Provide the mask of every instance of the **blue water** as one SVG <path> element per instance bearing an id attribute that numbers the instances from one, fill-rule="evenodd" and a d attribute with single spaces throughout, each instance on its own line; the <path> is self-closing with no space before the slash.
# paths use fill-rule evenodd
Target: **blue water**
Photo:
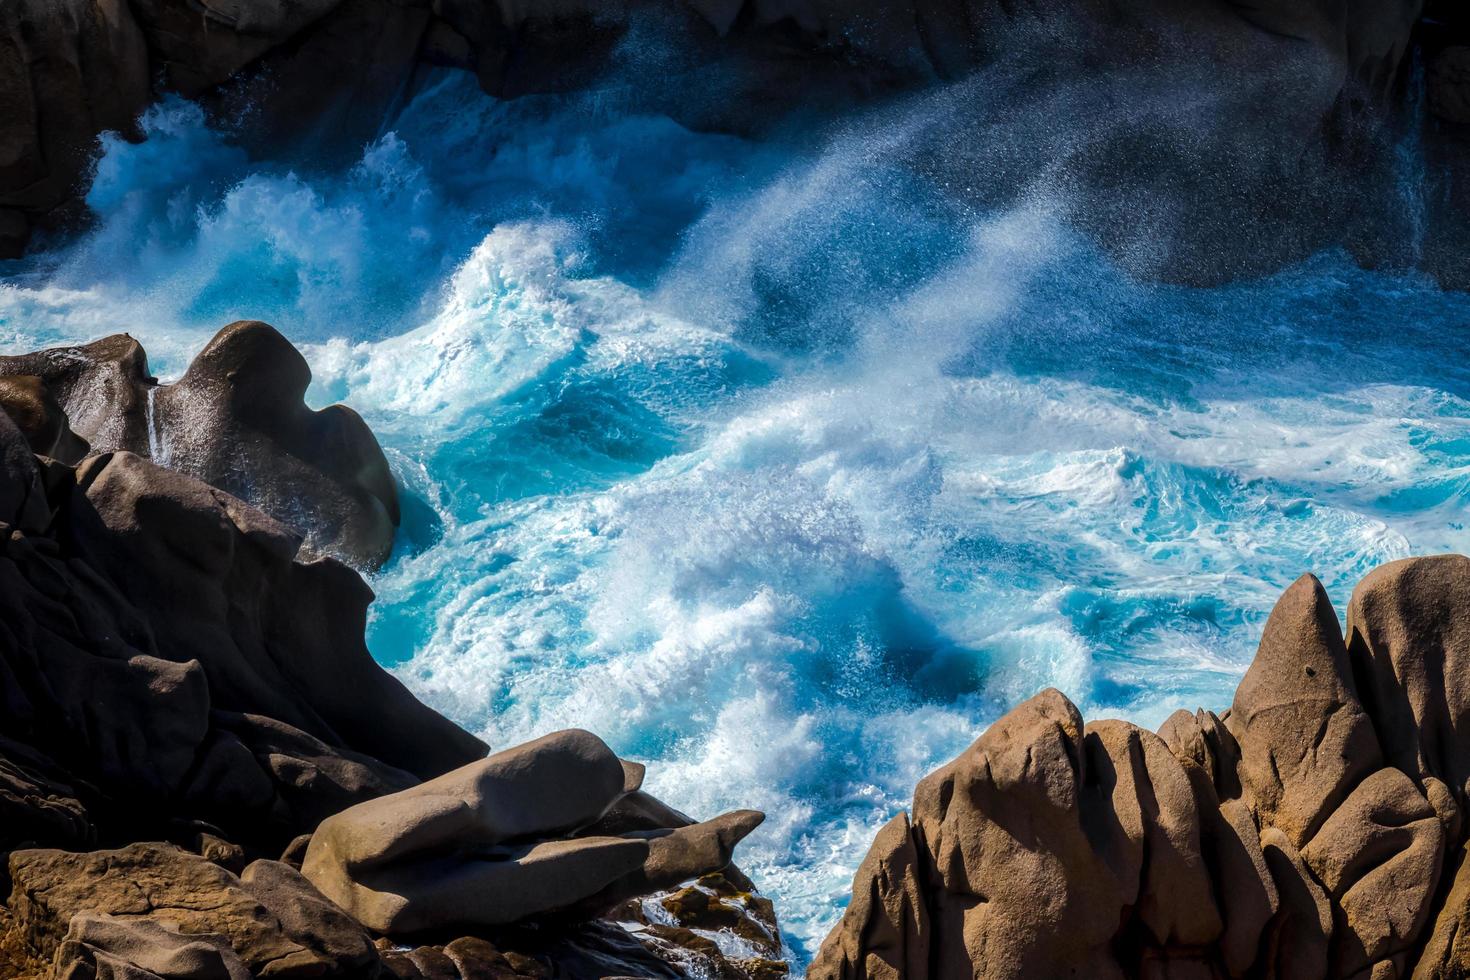
<path id="1" fill-rule="evenodd" d="M 500 747 L 564 726 L 587 727 L 650 767 L 651 789 L 698 816 L 747 805 L 769 813 L 740 861 L 775 898 L 797 962 L 808 958 L 844 903 L 851 874 L 878 825 L 908 801 L 914 782 L 1037 688 L 1058 685 L 1089 713 L 1158 724 L 1174 707 L 1226 707 L 1274 597 L 1302 571 L 1316 571 L 1341 607 L 1354 580 L 1380 561 L 1470 546 L 1470 296 L 1442 293 L 1414 274 L 1369 273 L 1330 253 L 1264 280 L 1204 290 L 1133 283 L 1063 225 L 1058 200 L 1036 192 L 1005 211 L 979 211 L 907 165 L 905 127 L 861 120 L 756 143 L 609 108 L 594 97 L 491 102 L 461 75 L 437 76 L 348 168 L 313 170 L 250 157 L 182 102 L 149 111 L 141 145 L 105 139 L 89 198 L 99 223 L 78 241 L 2 270 L 0 336 L 7 352 L 126 330 L 143 340 L 160 375 L 176 374 L 215 328 L 240 316 L 270 320 L 303 346 L 315 372 L 313 402 L 347 401 L 368 417 L 406 490 L 406 525 L 393 561 L 377 576 L 370 648 L 425 699 Z"/>

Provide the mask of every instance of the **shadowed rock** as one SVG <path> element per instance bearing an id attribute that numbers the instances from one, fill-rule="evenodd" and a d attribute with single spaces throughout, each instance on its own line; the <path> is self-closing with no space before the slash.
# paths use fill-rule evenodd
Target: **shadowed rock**
<path id="1" fill-rule="evenodd" d="M 915 791 L 912 826 L 901 816 L 884 828 L 855 878 L 853 902 L 824 944 L 809 975 L 814 978 L 1111 977 L 1260 977 L 1305 980 L 1468 976 L 1470 965 L 1462 930 L 1470 924 L 1463 869 L 1465 780 L 1470 774 L 1470 681 L 1470 560 L 1455 555 L 1390 563 L 1365 578 L 1352 597 L 1346 643 L 1321 585 L 1308 575 L 1288 589 L 1268 619 L 1258 653 L 1226 714 L 1176 712 L 1156 736 L 1125 722 L 1082 723 L 1074 707 L 1056 691 L 1045 691 L 998 720 L 963 756 L 924 779 Z"/>
<path id="2" fill-rule="evenodd" d="M 8 854 L 12 893 L 0 910 L 0 974 L 61 980 L 242 980 L 246 977 L 432 977 L 450 980 L 568 975 L 774 977 L 785 971 L 775 959 L 726 957 L 709 936 L 685 930 L 656 934 L 628 908 L 666 888 L 721 889 L 719 929 L 761 937 L 770 956 L 780 943 L 772 911 L 729 863 L 735 846 L 762 818 L 744 810 L 698 824 L 639 789 L 644 767 L 621 760 L 589 733 L 562 733 L 482 761 L 485 745 L 427 708 L 373 661 L 362 642 L 370 593 L 356 572 L 332 558 L 299 561 L 299 534 L 233 495 L 121 449 L 89 456 L 77 467 L 36 455 L 8 411 L 0 413 L 0 854 Z M 379 948 L 362 923 L 399 930 L 474 928 L 445 944 Z M 321 868 L 323 848 L 350 856 L 330 899 L 287 862 L 252 858 L 281 855 Z M 191 399 L 261 362 L 246 345 L 243 355 L 205 366 L 190 382 Z M 286 371 L 250 378 L 274 394 L 299 390 L 301 376 Z M 118 343 L 119 357 L 89 365 L 95 377 L 117 376 L 132 347 Z M 598 918 L 620 903 L 629 929 Z M 487 926 L 530 922 L 537 927 L 509 929 L 485 939 Z M 271 347 L 271 335 L 243 330 L 245 339 Z"/>

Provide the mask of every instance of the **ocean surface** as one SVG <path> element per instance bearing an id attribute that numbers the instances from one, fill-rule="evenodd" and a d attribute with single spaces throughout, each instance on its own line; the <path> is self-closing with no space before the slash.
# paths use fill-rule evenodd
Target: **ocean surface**
<path id="1" fill-rule="evenodd" d="M 1133 282 L 1063 222 L 1057 201 L 1038 191 L 993 211 L 911 165 L 904 111 L 752 141 L 700 133 L 587 96 L 490 101 L 464 75 L 436 75 L 348 164 L 310 167 L 250 157 L 189 104 L 168 101 L 147 113 L 142 144 L 104 137 L 88 202 L 99 218 L 90 232 L 21 263 L 0 264 L 0 344 L 8 353 L 128 331 L 143 341 L 161 378 L 175 377 L 214 330 L 237 317 L 269 320 L 302 347 L 314 370 L 313 404 L 344 401 L 362 412 L 382 441 L 405 493 L 405 526 L 393 561 L 376 576 L 370 649 L 426 700 L 501 748 L 564 726 L 588 728 L 649 768 L 649 788 L 697 817 L 752 806 L 769 814 L 738 860 L 777 902 L 794 960 L 806 961 L 843 908 L 852 873 L 878 826 L 908 803 L 914 783 L 1021 699 L 1054 684 L 1091 716 L 1120 716 L 1154 727 L 1177 707 L 1226 707 L 1276 595 L 1304 571 L 1319 574 L 1341 612 L 1356 578 L 1387 559 L 1470 547 L 1470 295 L 1445 293 L 1417 274 L 1363 271 L 1341 254 L 1322 254 L 1268 278 L 1204 290 Z"/>

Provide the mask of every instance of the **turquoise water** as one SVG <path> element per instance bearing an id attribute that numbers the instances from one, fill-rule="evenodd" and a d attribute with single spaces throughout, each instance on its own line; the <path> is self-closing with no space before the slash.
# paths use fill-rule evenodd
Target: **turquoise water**
<path id="1" fill-rule="evenodd" d="M 1174 707 L 1226 706 L 1274 597 L 1304 570 L 1320 574 L 1341 609 L 1354 579 L 1379 562 L 1411 554 L 1470 549 L 1470 296 L 1443 293 L 1413 274 L 1369 273 L 1330 253 L 1263 280 L 1204 290 L 1133 283 L 1061 222 L 1059 200 L 1040 191 L 1001 211 L 979 209 L 909 164 L 910 130 L 887 121 L 810 129 L 761 143 L 700 133 L 585 98 L 490 102 L 460 75 L 435 77 L 350 167 L 323 168 L 251 158 L 186 104 L 168 102 L 147 114 L 143 144 L 105 140 L 89 199 L 100 220 L 79 240 L 2 271 L 0 334 L 7 352 L 129 330 L 167 377 L 222 323 L 245 316 L 271 320 L 303 347 L 315 371 L 314 403 L 345 400 L 369 418 L 406 490 L 406 525 L 393 561 L 378 575 L 370 647 L 424 698 L 499 747 L 575 724 L 650 765 L 651 789 L 698 816 L 741 805 L 764 808 L 769 820 L 742 848 L 741 862 L 776 899 L 797 961 L 807 958 L 842 908 L 852 872 L 878 825 L 907 802 L 916 779 L 960 749 L 1012 704 L 1048 684 L 1062 688 L 1088 712 L 1157 725 Z"/>

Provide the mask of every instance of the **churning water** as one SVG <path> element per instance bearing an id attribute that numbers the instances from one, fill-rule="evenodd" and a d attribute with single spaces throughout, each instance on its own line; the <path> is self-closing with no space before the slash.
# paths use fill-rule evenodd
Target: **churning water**
<path id="1" fill-rule="evenodd" d="M 314 403 L 343 400 L 362 412 L 382 440 L 406 494 L 406 525 L 394 560 L 379 576 L 369 646 L 422 697 L 500 747 L 569 725 L 590 729 L 650 767 L 651 789 L 696 816 L 751 805 L 769 814 L 739 860 L 776 900 L 798 962 L 808 958 L 844 903 L 851 874 L 878 825 L 907 803 L 913 784 L 1021 698 L 1055 684 L 1091 715 L 1119 715 L 1155 726 L 1175 707 L 1225 707 L 1274 597 L 1302 571 L 1316 571 L 1340 607 L 1356 577 L 1385 559 L 1470 547 L 1470 299 L 1408 274 L 1371 273 L 1329 253 L 1265 279 L 1206 290 L 1135 283 L 1068 229 L 1046 194 L 1022 194 L 1004 211 L 980 211 L 904 162 L 904 125 L 852 125 L 757 143 L 608 108 L 590 97 L 493 102 L 460 75 L 435 77 L 350 167 L 311 170 L 250 158 L 189 105 L 168 102 L 146 114 L 143 144 L 105 139 L 88 200 L 99 221 L 83 238 L 3 271 L 0 336 L 10 352 L 126 330 L 143 340 L 160 375 L 176 374 L 212 331 L 238 317 L 270 320 L 303 347 L 315 371 Z"/>

